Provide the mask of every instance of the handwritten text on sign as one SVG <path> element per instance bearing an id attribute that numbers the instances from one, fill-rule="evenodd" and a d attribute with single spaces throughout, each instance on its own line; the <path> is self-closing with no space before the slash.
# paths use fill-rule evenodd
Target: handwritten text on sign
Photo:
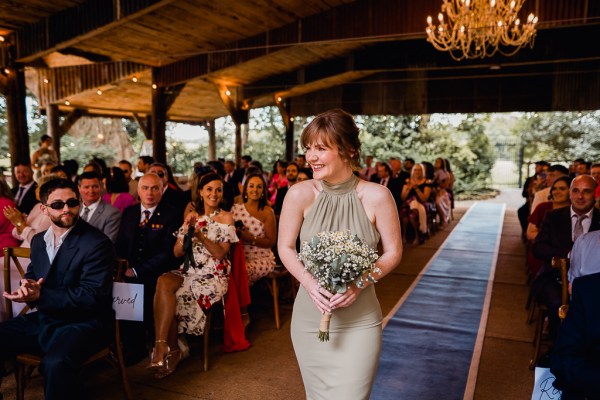
<path id="1" fill-rule="evenodd" d="M 143 321 L 143 307 L 144 289 L 143 285 L 126 283 L 114 282 L 113 285 L 113 308 L 116 314 L 116 319 L 121 320 Z"/>

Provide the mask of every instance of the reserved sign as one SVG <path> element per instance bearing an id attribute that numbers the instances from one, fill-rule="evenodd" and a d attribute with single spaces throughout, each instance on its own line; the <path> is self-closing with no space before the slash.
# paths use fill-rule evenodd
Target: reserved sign
<path id="1" fill-rule="evenodd" d="M 144 288 L 141 284 L 114 282 L 113 285 L 113 308 L 115 311 L 117 320 L 143 321 L 143 310 Z"/>

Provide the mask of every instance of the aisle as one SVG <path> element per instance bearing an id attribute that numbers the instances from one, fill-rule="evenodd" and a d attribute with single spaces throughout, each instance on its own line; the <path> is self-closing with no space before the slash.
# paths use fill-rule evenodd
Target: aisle
<path id="1" fill-rule="evenodd" d="M 476 203 L 469 210 L 423 271 L 384 322 L 382 354 L 377 378 L 372 395 L 372 399 L 451 399 L 472 398 L 489 306 L 493 278 L 502 228 L 505 206 L 500 204 Z"/>

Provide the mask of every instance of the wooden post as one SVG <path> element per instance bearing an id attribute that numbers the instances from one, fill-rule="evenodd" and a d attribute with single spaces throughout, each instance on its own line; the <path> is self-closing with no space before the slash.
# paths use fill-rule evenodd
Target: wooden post
<path id="1" fill-rule="evenodd" d="M 51 137 L 53 141 L 53 147 L 57 155 L 58 161 L 60 164 L 60 149 L 61 129 L 59 123 L 59 114 L 58 105 L 54 104 L 48 104 L 46 108 L 46 113 L 48 125 L 48 133 Z"/>
<path id="2" fill-rule="evenodd" d="M 287 161 L 292 161 L 294 154 L 294 126 L 293 119 L 290 114 L 291 110 L 291 99 L 280 100 L 276 93 L 274 97 L 276 105 L 279 111 L 283 121 L 285 128 L 285 156 Z"/>
<path id="3" fill-rule="evenodd" d="M 13 185 L 17 183 L 14 175 L 14 165 L 24 163 L 29 164 L 31 160 L 30 158 L 29 141 L 26 116 L 27 112 L 26 107 L 26 98 L 24 70 L 21 68 L 12 68 L 7 77 L 7 91 L 6 98 L 8 125 L 8 134 L 9 148 L 11 159 L 11 167 L 13 175 Z"/>
<path id="4" fill-rule="evenodd" d="M 151 127 L 153 146 L 153 157 L 155 161 L 166 164 L 167 163 L 166 152 L 166 136 L 165 132 L 166 128 L 166 115 L 167 111 L 165 91 L 164 87 L 157 87 L 152 89 L 152 122 Z M 156 73 L 155 69 L 153 69 L 153 76 Z M 153 77 L 153 82 L 155 81 L 154 76 Z"/>
<path id="5" fill-rule="evenodd" d="M 209 136 L 208 153 L 208 159 L 211 160 L 215 160 L 217 159 L 216 152 L 216 135 L 215 120 L 211 119 L 206 122 L 206 127 L 208 131 Z"/>

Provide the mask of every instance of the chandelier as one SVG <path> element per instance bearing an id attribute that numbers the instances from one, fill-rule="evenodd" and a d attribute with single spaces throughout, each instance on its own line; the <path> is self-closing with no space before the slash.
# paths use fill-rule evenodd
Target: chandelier
<path id="1" fill-rule="evenodd" d="M 427 16 L 427 39 L 437 50 L 449 52 L 453 59 L 458 60 L 491 57 L 498 51 L 505 56 L 512 56 L 521 48 L 528 44 L 533 47 L 538 18 L 531 13 L 528 17 L 526 23 L 522 24 L 517 15 L 525 0 L 444 0 L 438 18 L 440 24 L 436 27 L 432 22 L 432 16 Z M 447 18 L 443 17 L 445 12 Z"/>

